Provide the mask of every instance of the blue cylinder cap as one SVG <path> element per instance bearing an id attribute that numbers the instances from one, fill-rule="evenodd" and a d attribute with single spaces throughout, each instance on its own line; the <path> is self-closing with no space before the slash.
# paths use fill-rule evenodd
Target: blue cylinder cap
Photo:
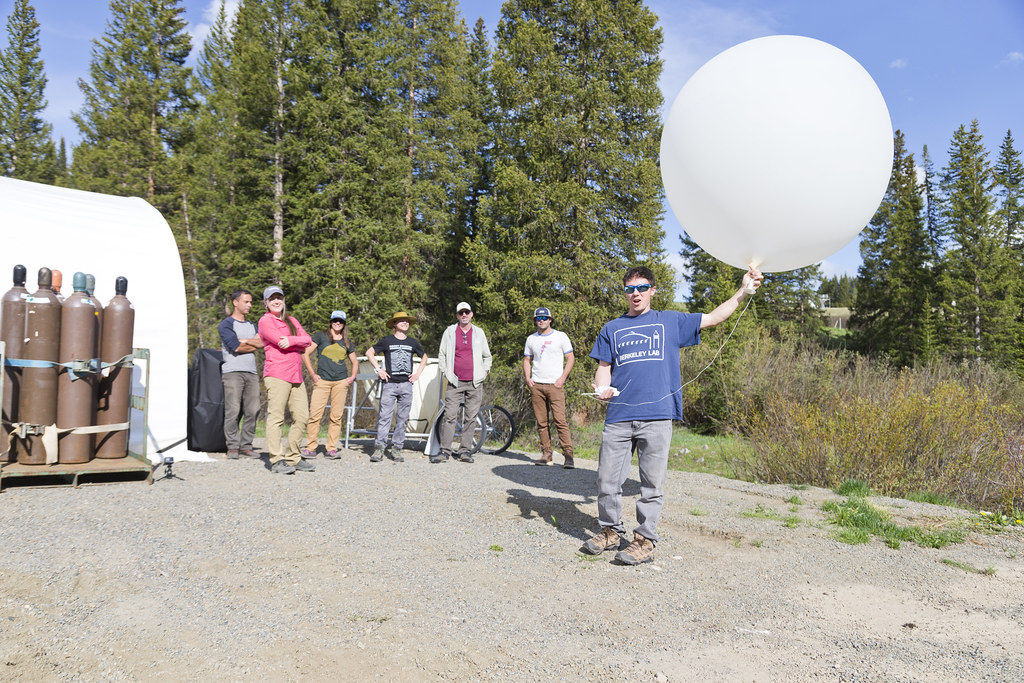
<path id="1" fill-rule="evenodd" d="M 86 275 L 82 272 L 76 272 L 73 277 L 73 288 L 75 292 L 86 292 Z"/>

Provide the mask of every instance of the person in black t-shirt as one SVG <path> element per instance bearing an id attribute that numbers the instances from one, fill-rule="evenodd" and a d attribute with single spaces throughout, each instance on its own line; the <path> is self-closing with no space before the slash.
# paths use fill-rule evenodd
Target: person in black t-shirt
<path id="1" fill-rule="evenodd" d="M 417 320 L 403 310 L 393 314 L 387 325 L 394 330 L 393 334 L 386 336 L 366 351 L 366 356 L 371 363 L 377 366 L 376 354 L 383 354 L 385 366 L 376 368 L 378 377 L 383 384 L 380 400 L 375 447 L 370 459 L 371 463 L 383 460 L 393 414 L 396 420 L 391 443 L 386 454 L 396 462 L 404 462 L 403 451 L 407 423 L 412 403 L 413 385 L 419 378 L 427 363 L 427 356 L 419 341 L 408 336 L 409 328 Z M 414 362 L 417 356 L 420 360 L 418 367 L 413 371 Z"/>

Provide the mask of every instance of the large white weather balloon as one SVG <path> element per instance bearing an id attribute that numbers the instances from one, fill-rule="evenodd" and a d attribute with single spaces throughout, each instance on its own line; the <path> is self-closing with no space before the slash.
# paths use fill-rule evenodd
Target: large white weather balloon
<path id="1" fill-rule="evenodd" d="M 736 267 L 755 266 L 766 272 L 784 271 L 818 263 L 845 245 L 870 221 L 886 190 L 892 166 L 893 132 L 885 101 L 870 75 L 850 56 L 828 43 L 800 36 L 773 36 L 748 41 L 724 51 L 702 66 L 681 89 L 665 123 L 661 144 L 661 170 L 667 198 L 684 231 L 709 254 Z"/>

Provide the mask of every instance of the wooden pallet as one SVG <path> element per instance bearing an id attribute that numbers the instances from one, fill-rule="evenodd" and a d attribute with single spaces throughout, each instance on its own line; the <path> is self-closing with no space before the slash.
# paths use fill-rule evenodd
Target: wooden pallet
<path id="1" fill-rule="evenodd" d="M 68 486 L 77 488 L 84 485 L 118 483 L 133 481 L 143 481 L 151 484 L 153 480 L 151 465 L 131 456 L 117 459 L 94 459 L 87 463 L 78 464 L 28 465 L 17 463 L 7 463 L 0 466 L 0 493 L 15 487 L 55 487 Z"/>

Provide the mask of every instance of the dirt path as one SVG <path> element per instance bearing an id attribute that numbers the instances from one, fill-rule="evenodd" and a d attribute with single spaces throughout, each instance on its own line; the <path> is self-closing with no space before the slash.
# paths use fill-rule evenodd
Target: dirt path
<path id="1" fill-rule="evenodd" d="M 670 472 L 655 563 L 629 568 L 576 552 L 596 528 L 595 461 L 579 461 L 579 470 L 534 467 L 523 452 L 479 457 L 476 463 L 429 465 L 425 458 L 372 464 L 360 449 L 337 461 L 318 460 L 315 474 L 271 475 L 261 460 L 175 464 L 180 479 L 67 489 L 16 488 L 0 496 L 5 522 L 0 538 L 0 664 L 5 680 L 368 680 L 581 681 L 1024 680 L 1024 533 L 971 534 L 967 542 L 937 551 L 906 544 L 896 551 L 878 542 L 853 547 L 835 541 L 820 505 L 836 496 L 829 491 L 748 484 L 706 475 Z M 948 524 L 967 512 L 877 497 L 872 502 L 917 525 Z M 779 519 L 744 516 L 758 508 L 801 520 L 791 529 Z M 639 486 L 635 471 L 626 486 L 628 528 Z M 941 562 L 942 558 L 996 571 L 994 575 L 978 575 Z"/>

